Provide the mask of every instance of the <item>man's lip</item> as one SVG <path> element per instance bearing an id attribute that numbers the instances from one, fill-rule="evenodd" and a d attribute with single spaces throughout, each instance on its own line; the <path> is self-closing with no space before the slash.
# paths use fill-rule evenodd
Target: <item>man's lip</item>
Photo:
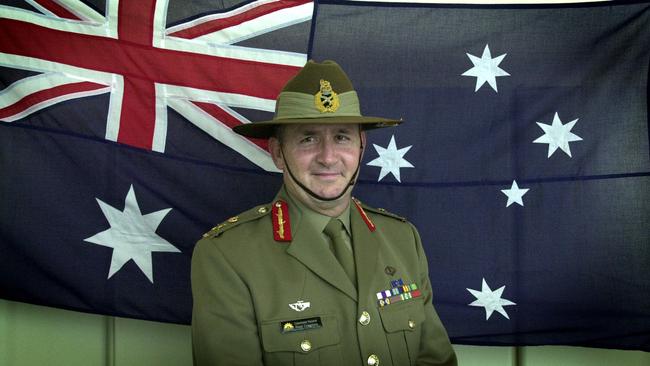
<path id="1" fill-rule="evenodd" d="M 314 172 L 311 174 L 318 175 L 323 175 L 328 176 L 332 175 L 336 175 L 338 176 L 342 174 L 339 172 Z"/>
<path id="2" fill-rule="evenodd" d="M 343 175 L 339 172 L 314 172 L 312 174 L 318 177 L 326 178 L 335 177 L 339 177 Z"/>

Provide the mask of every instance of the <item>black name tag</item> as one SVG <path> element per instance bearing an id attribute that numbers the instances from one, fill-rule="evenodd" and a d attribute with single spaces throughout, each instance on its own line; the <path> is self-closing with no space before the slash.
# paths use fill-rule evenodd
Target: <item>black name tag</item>
<path id="1" fill-rule="evenodd" d="M 311 318 L 295 320 L 285 321 L 281 322 L 280 327 L 282 333 L 288 333 L 308 330 L 321 328 L 322 326 L 321 317 L 315 317 Z"/>

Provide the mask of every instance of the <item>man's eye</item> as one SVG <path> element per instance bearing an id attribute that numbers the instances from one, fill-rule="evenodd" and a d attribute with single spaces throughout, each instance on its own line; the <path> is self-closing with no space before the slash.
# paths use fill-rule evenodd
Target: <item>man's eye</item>
<path id="1" fill-rule="evenodd" d="M 310 143 L 314 141 L 315 140 L 313 136 L 307 136 L 303 138 L 300 142 L 302 144 L 306 143 Z"/>
<path id="2" fill-rule="evenodd" d="M 351 140 L 349 136 L 345 135 L 337 135 L 336 138 L 337 141 L 342 142 L 346 142 Z"/>

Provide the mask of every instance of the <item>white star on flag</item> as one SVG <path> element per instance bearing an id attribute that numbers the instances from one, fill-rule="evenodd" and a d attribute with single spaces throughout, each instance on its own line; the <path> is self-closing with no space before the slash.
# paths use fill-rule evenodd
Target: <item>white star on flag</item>
<path id="1" fill-rule="evenodd" d="M 548 149 L 548 159 L 559 148 L 565 152 L 570 157 L 572 157 L 570 149 L 569 142 L 577 141 L 581 141 L 582 138 L 570 132 L 578 120 L 578 118 L 563 125 L 561 120 L 560 120 L 557 111 L 551 125 L 544 124 L 539 122 L 536 122 L 544 132 L 544 134 L 532 142 L 537 143 L 545 143 L 549 144 Z"/>
<path id="2" fill-rule="evenodd" d="M 495 92 L 498 92 L 497 88 L 496 77 L 507 76 L 511 75 L 497 66 L 499 65 L 507 54 L 503 54 L 495 58 L 492 58 L 489 46 L 486 44 L 481 58 L 467 53 L 466 54 L 470 59 L 474 66 L 462 74 L 462 76 L 473 76 L 477 78 L 475 88 L 475 92 L 479 90 L 485 82 L 488 82 Z"/>
<path id="3" fill-rule="evenodd" d="M 393 134 L 387 148 L 384 148 L 373 143 L 374 147 L 379 156 L 373 160 L 367 163 L 367 165 L 381 167 L 381 169 L 378 181 L 380 181 L 389 173 L 393 174 L 397 181 L 401 183 L 400 172 L 400 168 L 413 168 L 414 166 L 402 157 L 411 149 L 412 145 L 399 149 L 397 149 L 394 136 Z"/>
<path id="4" fill-rule="evenodd" d="M 110 228 L 84 240 L 91 243 L 113 248 L 111 263 L 107 279 L 111 277 L 123 267 L 125 263 L 132 259 L 149 280 L 153 284 L 152 252 L 180 252 L 180 250 L 158 235 L 155 232 L 160 223 L 172 208 L 160 210 L 142 216 L 132 184 L 125 199 L 124 211 L 120 211 L 96 198 L 96 200 L 109 223 Z"/>
<path id="5" fill-rule="evenodd" d="M 512 184 L 510 189 L 501 190 L 501 192 L 505 194 L 508 198 L 507 202 L 506 207 L 509 207 L 512 203 L 516 203 L 524 207 L 524 205 L 522 197 L 530 190 L 527 188 L 519 188 L 515 180 L 513 180 Z"/>
<path id="6" fill-rule="evenodd" d="M 505 288 L 505 285 L 494 291 L 491 290 L 483 277 L 482 282 L 482 289 L 479 291 L 467 288 L 467 289 L 477 300 L 469 304 L 471 306 L 484 307 L 486 314 L 486 320 L 489 320 L 493 312 L 496 311 L 503 315 L 505 318 L 509 319 L 509 317 L 503 306 L 517 305 L 514 302 L 501 298 L 503 292 Z"/>

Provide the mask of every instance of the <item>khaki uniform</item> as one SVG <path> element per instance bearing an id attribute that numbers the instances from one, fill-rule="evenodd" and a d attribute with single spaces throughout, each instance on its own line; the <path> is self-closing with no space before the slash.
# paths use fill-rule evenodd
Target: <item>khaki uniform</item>
<path id="1" fill-rule="evenodd" d="M 445 330 L 433 308 L 427 261 L 416 229 L 406 220 L 382 211 L 351 203 L 349 223 L 356 267 L 357 287 L 352 283 L 329 248 L 327 240 L 299 210 L 283 189 L 272 203 L 254 208 L 216 227 L 197 243 L 192 260 L 192 289 L 194 301 L 192 325 L 193 352 L 196 365 L 330 365 L 334 366 L 361 365 L 456 365 L 456 358 Z M 286 202 L 287 212 L 278 213 L 274 206 L 277 201 Z M 404 291 L 386 306 L 386 290 L 390 295 Z M 284 240 L 291 236 L 291 241 L 280 241 L 278 229 L 283 230 Z M 407 285 L 408 293 L 403 286 L 396 287 L 397 282 Z"/>

